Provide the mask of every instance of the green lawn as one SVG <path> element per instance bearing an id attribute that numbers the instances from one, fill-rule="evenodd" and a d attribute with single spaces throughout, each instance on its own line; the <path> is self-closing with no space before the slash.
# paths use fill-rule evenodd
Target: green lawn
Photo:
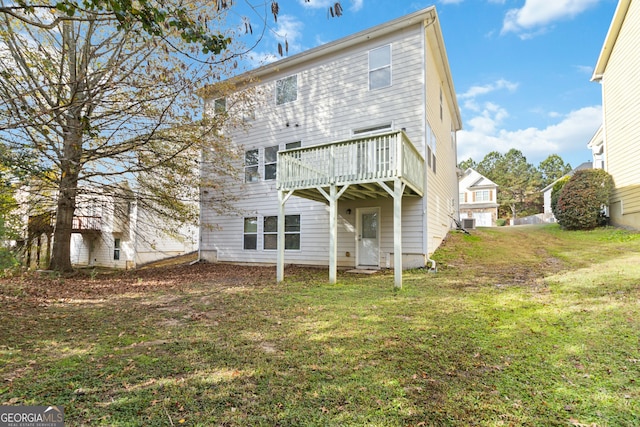
<path id="1" fill-rule="evenodd" d="M 27 276 L 0 280 L 0 405 L 63 405 L 67 425 L 164 426 L 635 426 L 640 422 L 640 235 L 611 228 L 587 232 L 565 232 L 554 226 L 478 229 L 469 236 L 453 232 L 435 255 L 439 272 L 405 271 L 403 290 L 394 292 L 392 271 L 369 276 L 338 274 L 338 285 L 327 285 L 327 270 L 288 268 L 285 284 L 275 284 L 275 268 L 204 265 L 168 267 L 131 273 L 79 275 L 71 277 Z"/>

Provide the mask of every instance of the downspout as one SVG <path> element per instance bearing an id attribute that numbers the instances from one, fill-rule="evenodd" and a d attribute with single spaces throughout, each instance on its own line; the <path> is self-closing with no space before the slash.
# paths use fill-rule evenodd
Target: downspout
<path id="1" fill-rule="evenodd" d="M 204 149 L 201 147 L 199 157 L 199 190 L 198 194 L 199 198 L 198 226 L 198 253 L 197 260 L 193 263 L 200 263 L 202 260 L 201 256 L 202 240 L 202 224 L 203 202 L 202 177 L 203 173 L 204 153 Z"/>
<path id="2" fill-rule="evenodd" d="M 607 116 L 606 113 L 605 90 L 605 86 L 604 75 L 598 80 L 601 86 L 602 108 L 602 128 L 603 150 L 603 162 L 604 170 L 608 172 L 608 144 L 606 120 L 605 120 Z"/>
<path id="3" fill-rule="evenodd" d="M 421 37 L 422 48 L 423 76 L 424 86 L 422 94 L 423 99 L 422 103 L 423 107 L 423 157 L 426 163 L 427 149 L 427 133 L 429 129 L 428 120 L 428 111 L 427 104 L 428 100 L 427 93 L 427 62 L 426 60 L 427 52 L 426 29 L 436 21 L 432 16 L 431 20 L 425 23 Z M 422 251 L 425 257 L 425 266 L 428 272 L 437 272 L 436 261 L 428 257 L 428 218 L 427 214 L 428 208 L 427 198 L 429 194 L 429 184 L 427 167 L 425 162 L 424 173 L 424 195 L 422 198 L 422 221 L 424 225 L 424 230 L 422 242 Z M 430 262 L 431 266 L 429 267 Z"/>
<path id="4" fill-rule="evenodd" d="M 129 226 L 130 228 L 129 232 L 130 234 L 133 228 L 134 239 L 134 269 L 138 267 L 138 252 L 139 248 L 138 243 L 139 231 L 138 227 L 139 223 L 138 218 L 139 220 L 139 194 L 134 194 L 134 201 L 135 203 L 132 207 L 130 215 L 134 217 L 132 221 L 130 216 L 130 222 Z"/>

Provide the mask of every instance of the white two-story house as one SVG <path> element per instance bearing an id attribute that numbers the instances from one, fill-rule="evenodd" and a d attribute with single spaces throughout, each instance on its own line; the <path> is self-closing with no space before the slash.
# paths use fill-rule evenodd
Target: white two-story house
<path id="1" fill-rule="evenodd" d="M 194 224 L 169 227 L 166 219 L 161 217 L 151 208 L 149 203 L 140 203 L 134 192 L 125 184 L 121 184 L 116 188 L 82 188 L 82 193 L 78 196 L 72 224 L 72 231 L 70 245 L 70 259 L 73 267 L 101 267 L 131 269 L 156 261 L 196 252 L 198 248 L 198 227 Z M 46 268 L 49 262 L 55 222 L 55 210 L 52 200 L 49 206 L 38 205 L 41 210 L 38 214 L 28 215 L 25 243 L 25 264 L 31 268 Z"/>
<path id="2" fill-rule="evenodd" d="M 225 135 L 245 150 L 241 182 L 228 182 L 235 196 L 237 212 L 223 214 L 204 208 L 201 213 L 201 259 L 213 261 L 277 264 L 277 279 L 283 280 L 285 264 L 329 266 L 329 280 L 335 283 L 337 267 L 369 269 L 395 268 L 395 286 L 402 286 L 402 269 L 428 266 L 429 257 L 444 239 L 458 215 L 458 182 L 456 172 L 456 132 L 461 129 L 461 119 L 439 22 L 435 7 L 431 7 L 259 68 L 234 79 L 235 91 L 254 88 L 258 106 L 250 113 L 246 129 L 224 129 Z M 214 115 L 232 94 L 222 93 L 215 85 L 202 90 L 206 111 Z M 211 197 L 215 189 L 204 187 L 202 198 Z"/>
<path id="3" fill-rule="evenodd" d="M 492 181 L 472 168 L 470 168 L 462 173 L 459 182 L 459 190 L 460 218 L 465 228 L 480 227 L 488 227 L 495 226 L 498 218 L 498 211 L 497 194 L 498 186 Z M 465 224 L 471 222 L 471 227 Z"/>

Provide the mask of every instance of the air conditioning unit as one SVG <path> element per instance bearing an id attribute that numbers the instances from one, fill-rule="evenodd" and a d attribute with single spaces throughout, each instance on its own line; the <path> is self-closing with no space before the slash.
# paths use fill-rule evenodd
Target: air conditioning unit
<path id="1" fill-rule="evenodd" d="M 465 229 L 475 229 L 476 218 L 463 218 L 462 221 L 462 227 Z"/>

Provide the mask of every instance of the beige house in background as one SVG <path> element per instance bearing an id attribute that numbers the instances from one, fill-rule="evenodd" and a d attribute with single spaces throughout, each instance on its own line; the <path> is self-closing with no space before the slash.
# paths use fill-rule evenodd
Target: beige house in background
<path id="1" fill-rule="evenodd" d="M 640 49 L 638 45 L 640 38 L 640 0 L 620 0 L 616 10 L 593 74 L 592 80 L 600 83 L 602 87 L 603 121 L 601 132 L 601 138 L 592 140 L 589 145 L 594 155 L 594 167 L 601 165 L 614 179 L 615 189 L 610 201 L 609 210 L 610 220 L 613 225 L 640 229 Z"/>
<path id="2" fill-rule="evenodd" d="M 464 228 L 473 228 L 469 226 L 469 219 L 473 220 L 473 227 L 486 227 L 495 226 L 498 215 L 497 190 L 498 185 L 470 167 L 462 175 L 459 180 L 459 203 L 460 219 Z"/>

